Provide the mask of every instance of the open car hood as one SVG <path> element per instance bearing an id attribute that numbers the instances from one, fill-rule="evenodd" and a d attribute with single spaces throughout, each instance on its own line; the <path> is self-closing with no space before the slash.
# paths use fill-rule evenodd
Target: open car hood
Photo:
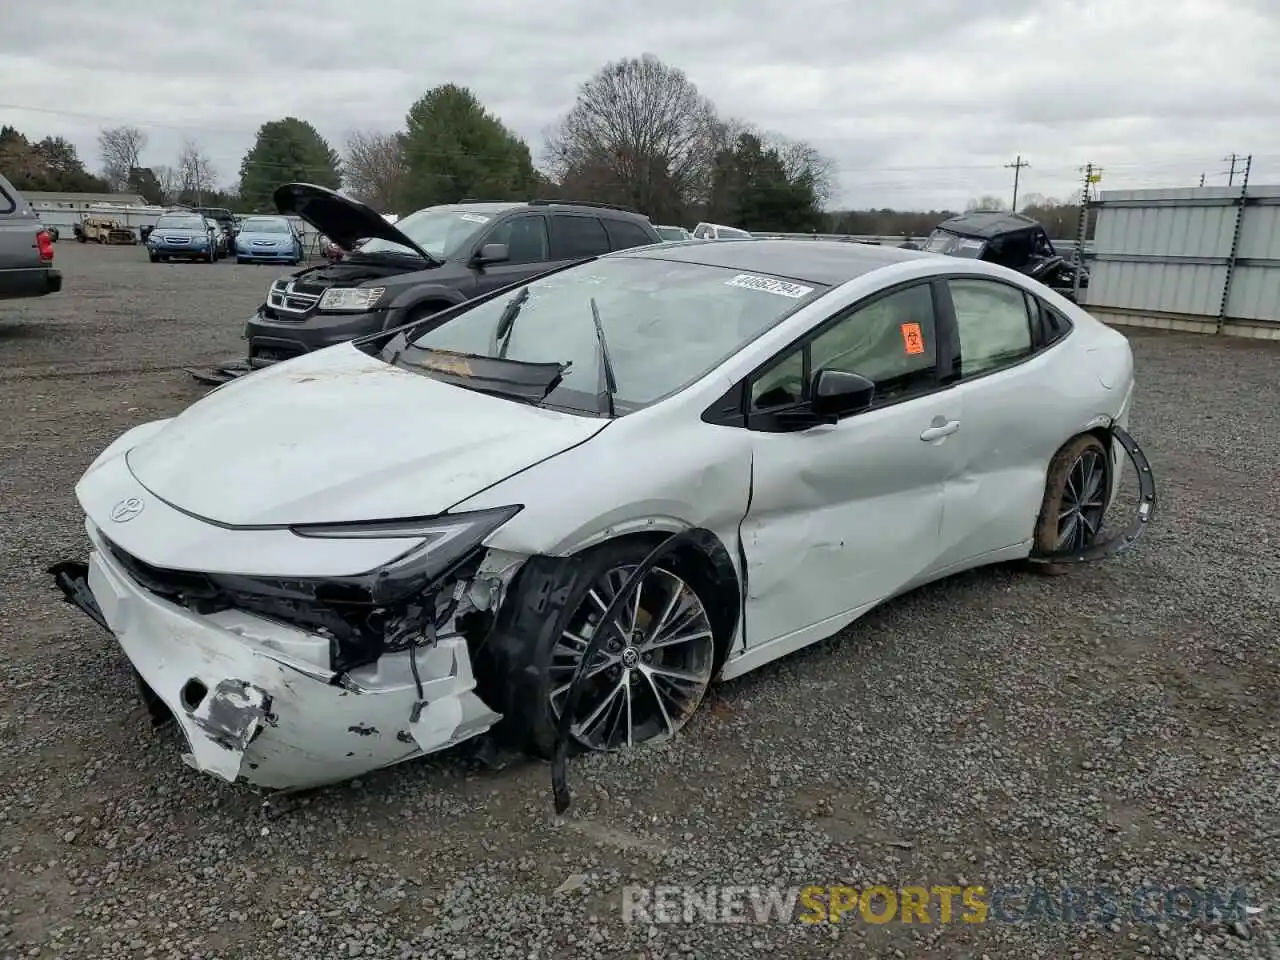
<path id="1" fill-rule="evenodd" d="M 213 391 L 127 451 L 127 467 L 153 495 L 194 516 L 235 527 L 381 520 L 434 515 L 540 461 L 586 441 L 606 426 L 607 420 L 568 414 L 479 393 L 385 363 L 346 343 L 268 367 Z"/>
<path id="2" fill-rule="evenodd" d="M 363 203 L 343 196 L 328 188 L 312 184 L 295 182 L 283 184 L 273 192 L 273 200 L 280 214 L 298 216 L 345 251 L 353 251 L 361 240 L 377 238 L 406 247 L 416 252 L 429 262 L 436 262 L 437 258 L 428 253 L 375 210 Z"/>

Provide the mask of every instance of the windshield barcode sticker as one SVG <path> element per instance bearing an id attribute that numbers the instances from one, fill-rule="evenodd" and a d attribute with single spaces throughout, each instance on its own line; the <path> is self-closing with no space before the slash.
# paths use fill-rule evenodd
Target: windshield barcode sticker
<path id="1" fill-rule="evenodd" d="M 726 285 L 757 290 L 795 299 L 800 299 L 812 292 L 814 288 L 790 282 L 767 277 L 747 274 L 740 274 L 727 281 Z"/>
<path id="2" fill-rule="evenodd" d="M 487 223 L 491 219 L 490 217 L 471 213 L 462 213 L 459 218 L 464 221 L 476 223 Z"/>

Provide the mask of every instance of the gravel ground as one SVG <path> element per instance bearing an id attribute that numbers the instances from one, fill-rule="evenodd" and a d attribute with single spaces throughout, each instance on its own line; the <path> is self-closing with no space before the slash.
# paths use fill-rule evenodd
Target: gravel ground
<path id="1" fill-rule="evenodd" d="M 44 300 L 0 305 L 0 538 L 0 763 L 0 956 L 80 958 L 716 957 L 854 955 L 909 957 L 1279 957 L 1280 819 L 1280 667 L 1277 656 L 1277 465 L 1280 461 L 1280 352 L 1275 346 L 1133 332 L 1141 386 L 1133 426 L 1159 477 L 1163 513 L 1134 553 L 1054 579 L 991 568 L 919 590 L 868 617 L 843 637 L 719 688 L 677 744 L 571 764 L 575 804 L 564 819 L 552 814 L 547 767 L 521 761 L 493 771 L 456 756 L 414 763 L 310 796 L 298 808 L 268 818 L 255 797 L 183 768 L 173 732 L 153 733 L 140 717 L 126 661 L 110 638 L 57 598 L 43 568 L 86 549 L 72 484 L 95 453 L 130 424 L 175 413 L 202 393 L 180 366 L 236 356 L 242 321 L 277 271 L 231 264 L 150 266 L 139 248 L 57 247 L 67 289 Z M 620 907 L 625 884 L 790 885 L 983 884 L 1245 887 L 1259 911 L 1240 923 L 867 924 L 852 914 L 839 924 L 624 924 Z"/>

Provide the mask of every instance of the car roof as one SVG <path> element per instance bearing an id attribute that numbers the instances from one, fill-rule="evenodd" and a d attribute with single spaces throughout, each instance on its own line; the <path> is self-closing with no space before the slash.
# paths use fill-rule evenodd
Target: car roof
<path id="1" fill-rule="evenodd" d="M 567 200 L 498 201 L 463 200 L 458 202 L 436 205 L 435 209 L 447 210 L 485 212 L 496 214 L 519 210 L 570 210 L 580 213 L 588 213 L 607 217 L 648 221 L 643 215 L 632 210 L 600 203 L 578 202 Z"/>
<path id="2" fill-rule="evenodd" d="M 741 240 L 698 241 L 632 248 L 610 255 L 687 262 L 758 273 L 831 286 L 839 285 L 885 266 L 931 256 L 922 252 L 846 241 L 745 239 Z"/>
<path id="3" fill-rule="evenodd" d="M 950 218 L 939 224 L 937 228 L 960 235 L 978 238 L 988 238 L 1009 233 L 1032 229 L 1040 226 L 1039 221 L 1021 214 L 1009 211 L 973 211 Z"/>

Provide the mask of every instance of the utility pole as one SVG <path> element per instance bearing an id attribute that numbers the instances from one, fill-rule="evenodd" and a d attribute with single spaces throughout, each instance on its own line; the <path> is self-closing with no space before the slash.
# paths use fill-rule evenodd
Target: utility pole
<path id="1" fill-rule="evenodd" d="M 1022 159 L 1019 153 L 1013 163 L 1004 164 L 1004 167 L 1015 170 L 1011 211 L 1016 212 L 1017 208 L 1017 201 L 1019 186 L 1020 173 L 1021 169 L 1029 166 L 1030 164 Z"/>
<path id="2" fill-rule="evenodd" d="M 1227 158 L 1223 158 L 1223 162 L 1230 162 L 1230 168 L 1228 172 L 1228 186 L 1233 185 L 1236 172 L 1237 163 L 1246 158 L 1244 158 L 1233 153 Z"/>
<path id="3" fill-rule="evenodd" d="M 1226 268 L 1217 320 L 1216 331 L 1220 335 L 1224 328 L 1228 310 L 1232 284 L 1239 255 L 1241 231 L 1248 195 L 1248 186 L 1252 160 L 1252 155 L 1242 158 L 1244 162 L 1242 186 L 1235 203 L 1235 216 L 1231 246 L 1228 254 Z"/>
<path id="4" fill-rule="evenodd" d="M 1082 170 L 1083 175 L 1075 257 L 1075 267 L 1073 281 L 1073 301 L 1079 302 L 1080 285 L 1084 259 L 1084 249 L 1086 241 L 1089 216 L 1089 205 L 1091 186 L 1101 180 L 1102 169 L 1089 162 Z"/>

